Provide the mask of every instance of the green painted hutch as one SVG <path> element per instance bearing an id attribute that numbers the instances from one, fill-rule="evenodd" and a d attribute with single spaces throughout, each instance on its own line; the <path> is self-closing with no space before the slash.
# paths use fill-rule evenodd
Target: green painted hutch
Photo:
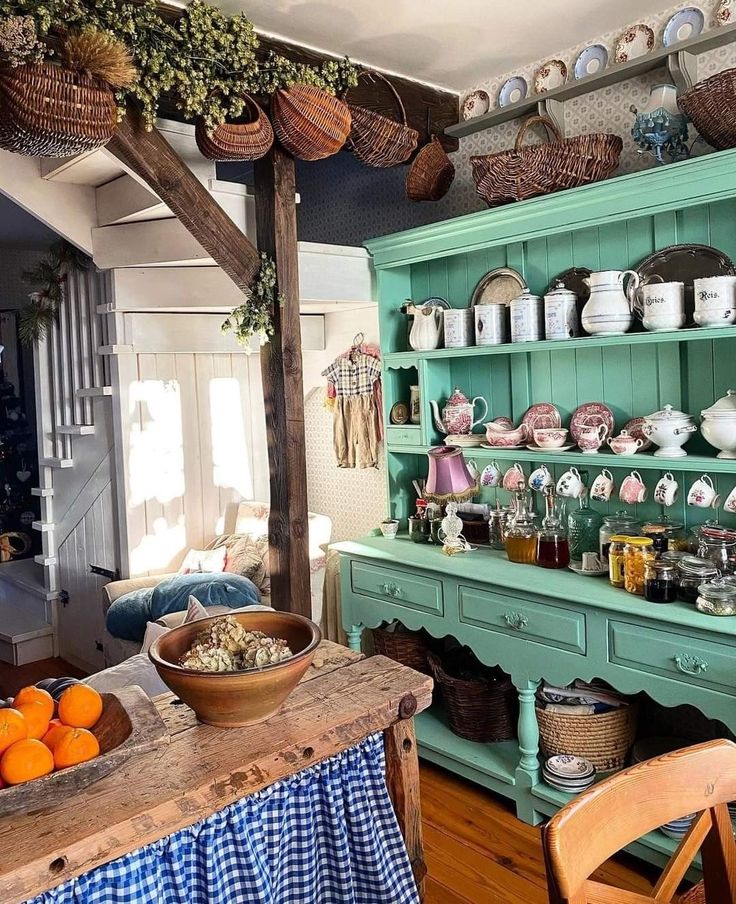
<path id="1" fill-rule="evenodd" d="M 594 270 L 632 268 L 654 251 L 681 242 L 711 244 L 736 260 L 736 150 L 719 153 L 369 241 L 377 273 L 386 416 L 395 400 L 409 401 L 409 385 L 420 385 L 421 424 L 386 427 L 387 512 L 405 524 L 415 499 L 411 479 L 427 476 L 427 449 L 443 441 L 432 421 L 429 400 L 444 401 L 455 387 L 488 400 L 490 417 L 509 415 L 517 422 L 533 402 L 554 401 L 567 423 L 573 410 L 582 402 L 603 400 L 615 411 L 617 430 L 632 416 L 646 415 L 668 404 L 696 415 L 736 385 L 736 327 L 676 331 L 418 352 L 408 350 L 406 316 L 399 311 L 405 300 L 441 295 L 455 307 L 466 307 L 477 281 L 492 268 L 508 266 L 521 272 L 533 292 L 542 295 L 553 278 L 573 265 Z M 516 801 L 518 817 L 535 824 L 569 799 L 540 781 L 534 696 L 540 679 L 556 683 L 599 677 L 627 694 L 644 691 L 666 707 L 687 703 L 736 730 L 736 619 L 710 617 L 681 602 L 659 607 L 610 586 L 606 580 L 509 563 L 503 553 L 484 548 L 450 558 L 432 545 L 415 545 L 401 532 L 395 541 L 376 536 L 337 545 L 341 553 L 342 612 L 351 647 L 360 649 L 362 629 L 397 619 L 413 630 L 423 627 L 434 637 L 452 636 L 470 647 L 485 664 L 503 667 L 519 690 L 519 741 L 480 745 L 455 736 L 432 709 L 417 719 L 421 755 Z M 617 488 L 628 471 L 638 469 L 652 492 L 659 477 L 670 470 L 680 483 L 679 502 L 666 513 L 692 527 L 715 513 L 685 505 L 689 484 L 703 473 L 710 474 L 724 500 L 736 483 L 736 461 L 721 459 L 698 433 L 687 443 L 687 458 L 662 460 L 647 452 L 628 457 L 602 453 L 468 450 L 480 468 L 494 459 L 504 466 L 519 460 L 527 474 L 544 461 L 557 477 L 572 464 L 588 472 L 590 482 L 603 466 L 612 470 Z M 657 831 L 633 845 L 634 853 L 663 864 L 675 843 Z M 651 501 L 635 508 L 643 520 L 664 512 Z M 593 503 L 604 513 L 622 508 L 615 496 L 609 504 Z M 736 517 L 720 512 L 720 521 L 736 526 Z M 493 501 L 495 490 L 483 489 L 482 501 Z"/>

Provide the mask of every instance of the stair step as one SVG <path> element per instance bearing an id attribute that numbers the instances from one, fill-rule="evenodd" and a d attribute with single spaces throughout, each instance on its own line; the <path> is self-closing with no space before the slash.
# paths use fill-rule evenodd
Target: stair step
<path id="1" fill-rule="evenodd" d="M 16 601 L 7 597 L 0 600 L 0 660 L 18 666 L 53 657 L 54 628 L 37 613 L 30 612 Z"/>
<path id="2" fill-rule="evenodd" d="M 33 557 L 36 563 L 45 567 L 55 565 L 57 564 L 57 557 L 50 557 L 42 555 L 37 555 Z"/>
<path id="3" fill-rule="evenodd" d="M 56 427 L 56 433 L 63 435 L 78 436 L 94 435 L 95 431 L 94 425 L 60 425 Z"/>
<path id="4" fill-rule="evenodd" d="M 102 386 L 96 387 L 82 388 L 76 391 L 77 398 L 92 398 L 112 395 L 112 386 Z"/>
<path id="5" fill-rule="evenodd" d="M 38 497 L 45 497 L 43 498 L 53 497 L 54 493 L 53 488 L 47 488 L 35 487 L 31 489 L 31 495 Z"/>
<path id="6" fill-rule="evenodd" d="M 56 526 L 54 523 L 43 521 L 32 521 L 32 528 L 40 532 L 50 532 L 54 530 Z"/>
<path id="7" fill-rule="evenodd" d="M 40 465 L 43 467 L 48 467 L 54 469 L 64 469 L 73 467 L 73 459 L 53 458 L 44 458 L 40 460 Z"/>

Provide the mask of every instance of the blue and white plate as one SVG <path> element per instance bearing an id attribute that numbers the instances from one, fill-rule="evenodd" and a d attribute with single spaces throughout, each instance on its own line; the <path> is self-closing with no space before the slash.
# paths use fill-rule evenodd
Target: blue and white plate
<path id="1" fill-rule="evenodd" d="M 697 36 L 701 34 L 705 23 L 705 18 L 702 10 L 696 7 L 688 7 L 677 12 L 668 20 L 663 33 L 663 44 L 667 47 Z"/>
<path id="2" fill-rule="evenodd" d="M 598 74 L 605 68 L 608 62 L 608 52 L 605 46 L 601 44 L 595 44 L 587 47 L 579 54 L 574 65 L 574 75 L 576 79 L 581 79 L 591 75 Z"/>
<path id="3" fill-rule="evenodd" d="M 528 91 L 528 86 L 526 80 L 520 76 L 513 76 L 505 81 L 499 92 L 498 101 L 500 107 L 505 107 L 523 100 L 526 96 Z"/>

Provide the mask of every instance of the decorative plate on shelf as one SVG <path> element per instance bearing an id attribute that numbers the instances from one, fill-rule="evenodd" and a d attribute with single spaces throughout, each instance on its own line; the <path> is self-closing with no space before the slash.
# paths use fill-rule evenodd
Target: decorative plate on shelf
<path id="1" fill-rule="evenodd" d="M 522 418 L 521 424 L 525 424 L 533 437 L 533 431 L 538 429 L 555 428 L 560 428 L 562 423 L 561 415 L 557 408 L 551 403 L 536 403 L 527 410 Z"/>
<path id="2" fill-rule="evenodd" d="M 578 442 L 582 428 L 591 426 L 595 427 L 604 424 L 607 430 L 607 437 L 612 437 L 615 425 L 615 418 L 610 408 L 602 402 L 588 402 L 579 406 L 573 413 L 570 423 L 570 433 L 575 441 Z"/>
<path id="3" fill-rule="evenodd" d="M 461 113 L 463 121 L 467 121 L 473 119 L 488 112 L 490 108 L 490 98 L 488 94 L 485 90 L 479 89 L 468 94 L 463 101 Z"/>
<path id="4" fill-rule="evenodd" d="M 392 405 L 389 415 L 389 418 L 392 425 L 404 425 L 408 423 L 409 419 L 409 408 L 407 404 L 401 400 Z"/>
<path id="5" fill-rule="evenodd" d="M 563 85 L 567 78 L 567 66 L 562 60 L 556 59 L 551 59 L 542 64 L 535 74 L 534 79 L 534 84 L 535 92 L 539 94 L 547 92 Z"/>
<path id="6" fill-rule="evenodd" d="M 471 297 L 470 306 L 497 303 L 508 305 L 512 300 L 528 290 L 524 279 L 518 271 L 510 268 L 497 268 L 485 274 L 477 284 Z"/>
<path id="7" fill-rule="evenodd" d="M 736 18 L 736 0 L 721 0 L 716 8 L 714 20 L 718 26 L 725 26 L 731 24 Z"/>
<path id="8" fill-rule="evenodd" d="M 648 449 L 652 446 L 652 441 L 643 433 L 643 426 L 645 421 L 645 417 L 635 417 L 630 420 L 624 425 L 623 430 L 633 437 L 642 441 L 642 445 L 639 447 L 639 451 L 644 451 Z"/>
<path id="9" fill-rule="evenodd" d="M 548 294 L 556 288 L 558 283 L 562 283 L 565 288 L 575 293 L 578 299 L 579 307 L 587 301 L 590 295 L 590 287 L 584 280 L 590 276 L 592 271 L 590 269 L 582 267 L 572 267 L 557 276 L 551 281 L 547 290 Z"/>
<path id="10" fill-rule="evenodd" d="M 447 310 L 451 309 L 451 305 L 448 300 L 438 296 L 426 298 L 419 306 L 434 307 Z"/>
<path id="11" fill-rule="evenodd" d="M 526 97 L 528 90 L 528 86 L 526 80 L 520 76 L 513 76 L 505 81 L 501 87 L 498 97 L 498 102 L 500 107 L 505 107 L 519 102 Z"/>
<path id="12" fill-rule="evenodd" d="M 625 63 L 640 57 L 652 51 L 655 45 L 655 37 L 654 32 L 649 26 L 640 23 L 631 27 L 621 34 L 615 45 L 615 63 Z"/>
<path id="13" fill-rule="evenodd" d="M 581 79 L 591 75 L 600 73 L 606 66 L 608 62 L 608 52 L 605 46 L 601 44 L 593 44 L 583 49 L 577 58 L 574 65 L 574 73 L 575 79 Z"/>
<path id="14" fill-rule="evenodd" d="M 701 34 L 705 23 L 705 18 L 702 10 L 696 7 L 688 7 L 677 12 L 671 17 L 664 28 L 663 37 L 663 45 L 668 47 L 685 40 L 696 37 Z"/>

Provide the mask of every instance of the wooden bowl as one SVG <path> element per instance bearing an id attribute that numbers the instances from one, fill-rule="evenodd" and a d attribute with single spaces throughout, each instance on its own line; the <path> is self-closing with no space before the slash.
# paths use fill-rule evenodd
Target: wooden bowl
<path id="1" fill-rule="evenodd" d="M 246 629 L 262 631 L 268 636 L 285 639 L 294 656 L 288 660 L 260 668 L 233 672 L 207 672 L 184 668 L 177 664 L 181 656 L 189 650 L 196 636 L 222 615 L 203 619 L 178 627 L 156 638 L 149 651 L 149 656 L 164 683 L 185 703 L 193 709 L 200 721 L 220 727 L 238 727 L 264 721 L 274 715 L 299 682 L 311 663 L 322 637 L 319 628 L 309 619 L 293 613 L 254 611 L 232 614 Z"/>

